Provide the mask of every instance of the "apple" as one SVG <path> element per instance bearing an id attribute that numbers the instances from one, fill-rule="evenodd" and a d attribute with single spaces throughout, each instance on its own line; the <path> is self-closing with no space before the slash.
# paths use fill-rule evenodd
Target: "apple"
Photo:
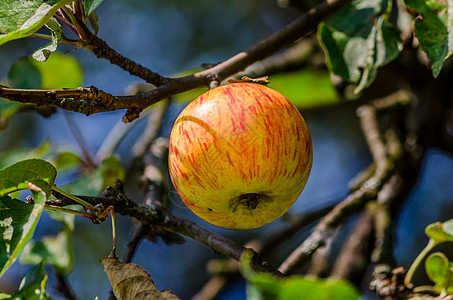
<path id="1" fill-rule="evenodd" d="M 312 144 L 309 131 L 303 118 L 295 106 L 284 96 L 271 88 L 255 83 L 233 83 L 220 86 L 206 92 L 190 103 L 177 118 L 171 132 L 169 151 L 169 166 L 170 176 L 177 193 L 190 210 L 206 221 L 220 227 L 232 229 L 248 229 L 260 227 L 273 221 L 282 216 L 294 203 L 302 191 L 308 179 L 312 164 Z"/>

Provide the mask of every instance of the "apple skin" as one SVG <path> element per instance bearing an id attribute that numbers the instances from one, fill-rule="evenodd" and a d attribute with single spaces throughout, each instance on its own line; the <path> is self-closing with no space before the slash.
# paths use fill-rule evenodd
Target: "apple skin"
<path id="1" fill-rule="evenodd" d="M 273 221 L 282 216 L 295 202 L 305 186 L 311 170 L 313 153 L 310 133 L 303 118 L 295 106 L 285 97 L 273 89 L 254 83 L 232 83 L 207 91 L 189 104 L 181 113 L 176 120 L 170 136 L 169 159 L 170 177 L 177 192 L 188 208 L 201 218 L 210 223 L 219 227 L 231 229 L 248 229 L 260 227 Z"/>

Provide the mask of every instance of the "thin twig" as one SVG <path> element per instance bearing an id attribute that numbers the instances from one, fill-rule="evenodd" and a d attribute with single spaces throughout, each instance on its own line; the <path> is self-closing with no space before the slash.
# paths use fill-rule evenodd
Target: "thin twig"
<path id="1" fill-rule="evenodd" d="M 132 75 L 136 76 L 143 79 L 147 82 L 152 84 L 156 86 L 160 86 L 168 82 L 168 78 L 164 77 L 157 73 L 143 66 L 136 63 L 120 54 L 113 49 L 108 46 L 107 43 L 92 33 L 91 36 L 84 41 L 88 42 L 83 47 L 93 53 L 97 58 L 101 58 L 106 59 L 113 64 L 117 65 Z"/>
<path id="2" fill-rule="evenodd" d="M 117 122 L 114 126 L 109 132 L 103 141 L 103 142 L 96 154 L 94 159 L 97 163 L 101 162 L 104 158 L 108 157 L 114 154 L 114 153 L 117 148 L 127 135 L 135 126 L 139 124 L 139 122 L 134 122 L 131 124 L 127 124 L 127 125 L 122 122 Z"/>
<path id="3" fill-rule="evenodd" d="M 141 158 L 154 140 L 156 139 L 162 126 L 165 116 L 166 116 L 171 104 L 171 99 L 166 99 L 161 107 L 156 107 L 148 116 L 148 123 L 145 129 L 132 147 L 132 152 L 136 158 Z"/>
<path id="4" fill-rule="evenodd" d="M 234 75 L 234 78 L 240 78 L 243 76 L 248 76 L 253 78 L 267 76 L 278 73 L 286 72 L 299 69 L 308 64 L 316 49 L 316 41 L 311 38 L 309 39 L 302 39 L 294 45 L 282 52 L 269 57 L 264 60 L 256 62 L 245 69 L 244 71 Z"/>
<path id="5" fill-rule="evenodd" d="M 150 227 L 146 226 L 137 226 L 132 237 L 129 242 L 127 246 L 127 249 L 123 258 L 123 262 L 126 263 L 130 263 L 135 252 L 140 242 L 143 238 L 148 228 Z"/>
<path id="6" fill-rule="evenodd" d="M 79 40 L 75 40 L 67 38 L 66 38 L 63 33 L 62 36 L 59 42 L 62 43 L 67 44 L 72 46 L 76 46 L 78 48 L 83 47 L 84 43 L 83 42 Z M 52 36 L 50 35 L 38 33 L 34 33 L 29 36 L 29 37 L 43 39 L 48 40 L 52 40 Z"/>
<path id="7" fill-rule="evenodd" d="M 86 166 L 92 170 L 97 168 L 97 166 L 92 157 L 88 148 L 87 144 L 84 139 L 79 129 L 72 118 L 67 111 L 64 111 L 64 115 L 69 127 L 71 132 L 76 140 L 82 152 Z"/>

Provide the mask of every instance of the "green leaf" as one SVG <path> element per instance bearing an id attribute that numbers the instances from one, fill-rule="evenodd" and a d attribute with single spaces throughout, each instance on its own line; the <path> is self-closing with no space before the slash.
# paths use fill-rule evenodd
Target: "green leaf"
<path id="1" fill-rule="evenodd" d="M 61 7 L 72 2 L 73 0 L 22 0 L 17 0 L 13 1 L 9 0 L 0 0 L 0 45 L 12 40 L 22 38 L 31 35 L 47 23 L 47 22 L 55 13 Z"/>
<path id="2" fill-rule="evenodd" d="M 258 273 L 253 271 L 250 267 L 254 252 L 246 250 L 241 257 L 240 262 L 240 269 L 248 284 L 248 300 L 255 300 L 267 299 L 290 300 L 294 299 L 305 300 L 309 300 L 313 299 L 322 300 L 328 300 L 332 299 L 341 300 L 350 300 L 359 299 L 359 293 L 353 285 L 346 281 L 338 279 L 318 279 L 295 275 L 283 278 L 278 278 L 269 274 L 263 273 Z"/>
<path id="3" fill-rule="evenodd" d="M 120 164 L 118 160 L 114 157 L 106 157 L 102 162 L 100 166 L 95 170 L 85 175 L 76 181 L 64 186 L 64 190 L 72 194 L 97 195 L 107 186 L 114 186 L 116 179 L 124 180 L 125 174 L 124 168 Z"/>
<path id="4" fill-rule="evenodd" d="M 88 16 L 104 1 L 102 0 L 85 0 L 85 11 Z"/>
<path id="5" fill-rule="evenodd" d="M 376 1 L 372 0 L 356 0 L 329 19 L 319 25 L 318 38 L 326 53 L 328 66 L 331 72 L 356 85 L 354 92 L 357 94 L 366 88 L 374 81 L 378 69 L 391 61 L 397 57 L 402 49 L 401 39 L 396 28 L 388 22 L 388 14 L 389 12 L 387 0 Z"/>
<path id="6" fill-rule="evenodd" d="M 52 195 L 52 191 L 53 187 L 49 183 L 44 180 L 40 179 L 32 179 L 28 185 L 29 189 L 33 192 L 41 192 L 45 193 L 46 197 L 50 197 Z"/>
<path id="7" fill-rule="evenodd" d="M 448 259 L 442 252 L 437 252 L 432 254 L 427 258 L 425 262 L 425 266 L 426 272 L 430 280 L 434 282 L 436 287 L 439 291 L 451 284 L 450 283 L 452 273 L 451 268 L 451 264 Z"/>
<path id="8" fill-rule="evenodd" d="M 22 57 L 15 61 L 10 68 L 8 72 L 8 82 L 10 86 L 15 88 L 30 89 L 40 89 L 42 82 L 41 78 L 41 74 L 39 70 L 34 64 L 32 59 L 28 57 Z M 2 127 L 1 123 L 2 124 L 6 125 L 9 119 L 17 113 L 17 112 L 26 105 L 20 103 L 8 100 L 0 100 L 0 127 Z"/>
<path id="9" fill-rule="evenodd" d="M 64 227 L 62 231 L 55 236 L 44 236 L 41 240 L 28 244 L 23 251 L 20 258 L 22 263 L 27 264 L 37 264 L 45 259 L 46 264 L 53 265 L 58 272 L 64 275 L 68 275 L 72 272 L 74 259 L 73 254 L 72 241 L 69 229 Z"/>
<path id="10" fill-rule="evenodd" d="M 359 299 L 359 294 L 352 284 L 342 280 L 336 279 L 318 279 L 301 276 L 291 276 L 284 279 L 280 279 L 267 274 L 256 274 L 250 278 L 247 278 L 249 286 L 248 295 L 248 299 L 274 299 L 289 300 L 293 299 L 308 300 L 315 299 L 319 300 L 340 299 L 348 300 Z"/>
<path id="11" fill-rule="evenodd" d="M 15 261 L 26 244 L 31 238 L 37 223 L 44 207 L 43 193 L 34 193 L 35 201 L 34 205 L 28 204 L 16 199 L 12 199 L 7 196 L 0 197 L 0 276 L 4 273 L 9 266 Z"/>
<path id="12" fill-rule="evenodd" d="M 34 89 L 50 89 L 73 88 L 79 87 L 82 85 L 83 77 L 82 69 L 77 60 L 73 57 L 59 53 L 55 53 L 45 61 L 37 61 L 28 57 L 24 57 L 17 60 L 11 67 L 8 74 L 9 85 L 15 88 Z"/>
<path id="13" fill-rule="evenodd" d="M 102 178 L 97 170 L 86 174 L 72 182 L 65 184 L 62 188 L 67 192 L 71 194 L 80 194 L 90 196 L 95 196 L 99 195 L 102 190 Z"/>
<path id="14" fill-rule="evenodd" d="M 172 96 L 172 100 L 180 101 L 185 102 L 190 102 L 195 99 L 199 96 L 207 91 L 209 89 L 206 87 L 202 87 L 194 89 L 188 91 L 177 94 Z M 134 94 L 140 93 L 152 90 L 154 87 L 152 85 L 139 83 L 132 85 L 132 91 L 129 93 Z M 192 75 L 204 70 L 200 68 L 194 68 L 172 74 L 172 76 L 177 77 L 182 77 Z"/>
<path id="15" fill-rule="evenodd" d="M 75 153 L 67 151 L 62 151 L 57 153 L 53 156 L 51 160 L 56 169 L 60 171 L 60 170 L 64 170 L 77 168 L 81 166 L 83 162 L 83 160 L 80 156 Z"/>
<path id="16" fill-rule="evenodd" d="M 56 19 L 52 17 L 49 20 L 45 25 L 51 32 L 51 38 L 52 36 L 51 43 L 50 43 L 38 49 L 32 56 L 35 60 L 40 61 L 46 61 L 49 57 L 51 53 L 56 51 L 57 47 L 58 44 L 61 39 L 62 35 L 62 29 L 60 25 L 56 20 Z"/>
<path id="17" fill-rule="evenodd" d="M 0 196 L 19 190 L 28 189 L 29 187 L 27 182 L 32 182 L 36 183 L 37 181 L 42 180 L 48 184 L 53 185 L 57 173 L 53 165 L 46 161 L 38 159 L 28 159 L 16 163 L 0 171 Z"/>
<path id="18" fill-rule="evenodd" d="M 23 106 L 21 103 L 15 102 L 8 100 L 2 100 L 2 98 L 0 98 L 0 131 L 4 129 L 7 125 L 9 120 L 10 119 L 17 113 L 18 113 Z M 0 165 L 2 161 L 0 159 Z"/>
<path id="19" fill-rule="evenodd" d="M 102 188 L 105 188 L 107 186 L 114 186 L 117 179 L 123 181 L 125 177 L 125 171 L 121 164 L 120 163 L 117 158 L 112 156 L 113 157 L 108 157 L 103 160 L 100 168 L 100 172 L 102 177 Z"/>
<path id="20" fill-rule="evenodd" d="M 438 222 L 428 225 L 425 229 L 425 233 L 433 240 L 436 245 L 440 243 L 451 241 L 453 241 L 453 219 L 452 219 L 442 223 L 443 222 Z"/>
<path id="21" fill-rule="evenodd" d="M 172 99 L 177 101 L 190 102 L 195 99 L 202 94 L 208 90 L 209 89 L 202 87 L 204 88 L 198 88 L 181 93 L 172 96 Z"/>
<path id="22" fill-rule="evenodd" d="M 48 278 L 44 268 L 44 262 L 41 263 L 30 269 L 26 274 L 21 283 L 18 291 L 11 296 L 11 299 L 16 299 L 39 300 L 51 300 L 50 296 L 45 292 Z"/>
<path id="23" fill-rule="evenodd" d="M 45 210 L 46 213 L 53 219 L 57 221 L 62 223 L 69 231 L 73 231 L 74 230 L 75 222 L 75 215 L 73 214 L 68 213 L 59 211 L 49 210 Z M 82 211 L 84 209 L 77 205 L 68 205 L 70 206 L 65 206 L 65 208 L 74 210 L 78 210 Z"/>
<path id="24" fill-rule="evenodd" d="M 98 22 L 99 18 L 97 14 L 94 11 L 90 13 L 88 17 L 88 20 L 91 25 L 92 28 L 95 34 L 97 35 L 99 31 L 99 27 Z"/>
<path id="25" fill-rule="evenodd" d="M 39 70 L 33 62 L 32 58 L 26 57 L 22 57 L 14 62 L 10 68 L 8 74 L 8 81 L 11 87 L 25 89 L 40 89 L 42 85 L 42 81 L 41 74 Z"/>
<path id="26" fill-rule="evenodd" d="M 305 109 L 335 104 L 339 102 L 340 98 L 331 81 L 329 75 L 326 71 L 308 70 L 300 70 L 302 71 L 280 73 L 280 74 L 273 75 L 269 78 L 270 82 L 269 87 L 282 92 L 296 107 Z"/>
<path id="27" fill-rule="evenodd" d="M 441 70 L 444 62 L 453 52 L 453 1 L 451 0 L 442 1 L 424 0 L 405 0 L 406 5 L 416 10 L 420 13 L 420 17 L 415 19 L 414 29 L 415 35 L 419 41 L 421 49 L 425 52 L 428 58 L 432 63 L 432 71 L 434 76 L 437 77 Z"/>
<path id="28" fill-rule="evenodd" d="M 51 143 L 47 139 L 40 144 L 40 145 L 35 148 L 26 148 L 14 149 L 0 153 L 0 169 L 4 168 L 21 160 L 35 158 L 44 158 L 50 151 L 52 147 Z"/>
<path id="29" fill-rule="evenodd" d="M 44 62 L 40 62 L 34 61 L 34 64 L 41 73 L 42 81 L 41 89 L 50 89 L 73 88 L 80 87 L 82 84 L 82 69 L 79 63 L 74 57 L 55 52 Z"/>

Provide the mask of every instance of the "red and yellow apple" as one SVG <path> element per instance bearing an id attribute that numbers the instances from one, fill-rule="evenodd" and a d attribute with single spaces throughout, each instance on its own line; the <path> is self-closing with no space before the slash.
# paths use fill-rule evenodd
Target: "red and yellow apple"
<path id="1" fill-rule="evenodd" d="M 234 83 L 217 87 L 203 94 L 189 104 L 178 117 L 171 132 L 169 154 L 169 167 L 171 179 L 177 192 L 188 208 L 205 221 L 220 227 L 232 229 L 247 229 L 260 227 L 273 221 L 282 216 L 294 203 L 302 191 L 308 179 L 312 164 L 312 144 L 310 134 L 304 119 L 296 108 L 285 96 L 270 88 L 254 83 Z"/>

